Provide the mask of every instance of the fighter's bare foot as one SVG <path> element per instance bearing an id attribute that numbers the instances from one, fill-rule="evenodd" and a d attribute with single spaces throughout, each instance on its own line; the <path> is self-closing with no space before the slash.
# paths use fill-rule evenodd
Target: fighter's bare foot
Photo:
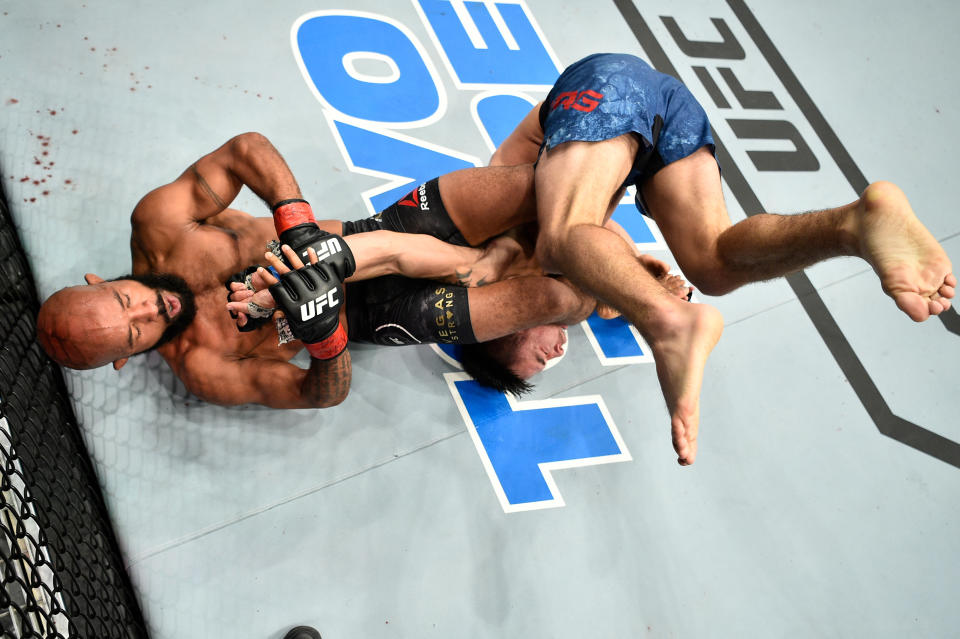
<path id="1" fill-rule="evenodd" d="M 681 466 L 694 463 L 697 451 L 697 439 L 699 423 L 699 404 L 704 368 L 710 353 L 717 342 L 723 330 L 723 317 L 717 309 L 703 304 L 690 304 L 671 297 L 670 302 L 658 309 L 656 322 L 649 326 L 648 342 L 653 351 L 658 377 L 671 417 L 672 440 Z"/>
<path id="2" fill-rule="evenodd" d="M 915 321 L 922 321 L 949 308 L 957 284 L 949 258 L 935 239 L 916 217 L 904 193 L 894 183 L 878 182 L 868 186 L 854 207 L 853 230 L 859 242 L 859 254 L 870 263 L 880 278 L 883 289 L 896 303 L 898 307 Z"/>

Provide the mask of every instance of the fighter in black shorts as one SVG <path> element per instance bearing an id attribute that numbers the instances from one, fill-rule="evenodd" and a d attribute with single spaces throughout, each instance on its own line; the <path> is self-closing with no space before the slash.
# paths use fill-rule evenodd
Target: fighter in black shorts
<path id="1" fill-rule="evenodd" d="M 482 286 L 468 287 L 388 275 L 346 285 L 346 318 L 349 340 L 391 346 L 428 343 L 463 344 L 463 366 L 476 380 L 503 391 L 522 392 L 532 387 L 523 380 L 542 370 L 548 360 L 563 353 L 566 325 L 584 320 L 595 308 L 596 302 L 561 278 L 546 277 L 538 269 L 535 276 L 514 277 Z M 490 173 L 469 169 L 432 179 L 375 216 L 351 222 L 321 222 L 321 227 L 345 235 L 381 230 L 432 235 L 447 242 L 464 246 L 471 245 L 448 213 L 441 190 L 446 192 L 460 219 L 485 218 L 485 230 L 481 232 L 467 224 L 474 245 L 487 240 L 489 235 L 526 216 L 532 217 L 531 202 L 515 205 L 513 212 L 497 204 L 498 195 L 474 179 Z M 510 173 L 527 170 L 516 167 Z M 467 346 L 485 342 L 472 349 Z M 523 201 L 512 194 L 513 201 Z"/>
<path id="2" fill-rule="evenodd" d="M 349 284 L 346 289 L 348 332 L 350 340 L 390 346 L 429 343 L 471 344 L 477 341 L 471 323 L 468 288 L 452 285 L 391 275 Z M 453 244 L 467 246 L 465 240 L 448 215 L 439 192 L 438 179 L 433 179 L 415 189 L 408 195 L 373 217 L 343 223 L 342 236 L 376 230 L 428 234 Z"/>
<path id="3" fill-rule="evenodd" d="M 584 320 L 596 308 L 596 301 L 562 278 L 545 276 L 531 260 L 528 276 L 505 279 L 483 286 L 465 287 L 392 275 L 346 284 L 346 322 L 350 340 L 390 346 L 429 343 L 461 344 L 461 364 L 477 381 L 501 390 L 519 393 L 532 387 L 524 381 L 544 368 L 547 361 L 562 354 L 566 341 L 565 326 Z M 380 230 L 431 235 L 452 244 L 476 246 L 507 230 L 534 219 L 536 203 L 532 192 L 531 165 L 461 170 L 430 180 L 375 216 L 352 222 L 320 221 L 323 230 L 344 235 Z M 680 280 L 667 274 L 667 265 L 647 256 L 648 267 L 664 279 Z"/>

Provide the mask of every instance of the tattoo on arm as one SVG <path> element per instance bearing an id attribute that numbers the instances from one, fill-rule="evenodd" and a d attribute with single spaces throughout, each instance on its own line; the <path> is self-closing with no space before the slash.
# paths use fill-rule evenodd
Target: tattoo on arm
<path id="1" fill-rule="evenodd" d="M 338 404 L 344 400 L 348 394 L 352 375 L 352 369 L 350 351 L 347 349 L 333 360 L 323 360 L 311 359 L 311 366 L 303 385 L 304 396 L 310 398 L 320 406 L 332 406 Z"/>
<path id="2" fill-rule="evenodd" d="M 223 202 L 223 201 L 200 174 L 196 166 L 195 162 L 191 167 L 191 171 L 196 178 L 200 186 L 207 195 L 222 209 L 227 208 L 227 204 Z"/>
<path id="3" fill-rule="evenodd" d="M 470 277 L 472 273 L 472 268 L 465 271 L 455 270 L 454 274 L 454 278 L 456 283 L 462 286 L 470 286 Z"/>
<path id="4" fill-rule="evenodd" d="M 456 270 L 453 275 L 448 277 L 444 280 L 448 283 L 453 283 L 465 287 L 481 287 L 488 283 L 485 276 L 474 282 L 471 278 L 473 274 L 473 269 L 471 268 L 464 271 Z"/>

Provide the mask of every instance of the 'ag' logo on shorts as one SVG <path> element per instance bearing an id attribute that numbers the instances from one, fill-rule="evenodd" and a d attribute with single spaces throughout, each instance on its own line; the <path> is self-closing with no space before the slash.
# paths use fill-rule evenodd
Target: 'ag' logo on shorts
<path id="1" fill-rule="evenodd" d="M 564 92 L 557 95 L 550 107 L 551 111 L 559 107 L 566 109 L 572 108 L 579 111 L 586 112 L 590 112 L 596 108 L 604 96 L 601 94 L 592 90 L 585 90 L 580 92 L 574 91 Z"/>

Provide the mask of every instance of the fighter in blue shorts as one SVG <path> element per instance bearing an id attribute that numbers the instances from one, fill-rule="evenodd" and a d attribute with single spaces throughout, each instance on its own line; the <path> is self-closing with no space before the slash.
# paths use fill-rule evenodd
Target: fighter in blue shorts
<path id="1" fill-rule="evenodd" d="M 915 216 L 902 190 L 887 182 L 871 183 L 858 200 L 840 207 L 799 215 L 757 214 L 733 225 L 726 210 L 709 124 L 703 109 L 679 81 L 656 71 L 637 57 L 619 54 L 595 54 L 567 67 L 543 103 L 535 107 L 494 154 L 491 165 L 516 165 L 536 161 L 534 179 L 540 230 L 535 251 L 541 265 L 550 271 L 563 273 L 578 287 L 620 310 L 638 329 L 651 347 L 670 417 L 673 444 L 681 465 L 694 463 L 699 422 L 699 397 L 705 363 L 723 329 L 720 312 L 704 304 L 684 304 L 656 283 L 615 235 L 601 227 L 621 198 L 626 185 L 637 185 L 638 207 L 653 218 L 684 275 L 706 295 L 721 295 L 748 283 L 783 276 L 834 256 L 853 255 L 865 259 L 879 275 L 883 289 L 909 317 L 919 322 L 948 308 L 957 282 L 946 253 Z"/>
<path id="2" fill-rule="evenodd" d="M 630 171 L 621 187 L 640 185 L 666 165 L 686 157 L 704 147 L 714 151 L 714 144 L 708 119 L 704 110 L 685 86 L 673 77 L 655 71 L 644 61 L 634 56 L 618 54 L 594 54 L 570 66 L 556 83 L 539 109 L 539 122 L 544 131 L 543 148 L 549 149 L 570 141 L 602 141 L 633 133 L 638 138 L 639 148 Z M 646 212 L 638 188 L 637 206 L 640 211 Z"/>

